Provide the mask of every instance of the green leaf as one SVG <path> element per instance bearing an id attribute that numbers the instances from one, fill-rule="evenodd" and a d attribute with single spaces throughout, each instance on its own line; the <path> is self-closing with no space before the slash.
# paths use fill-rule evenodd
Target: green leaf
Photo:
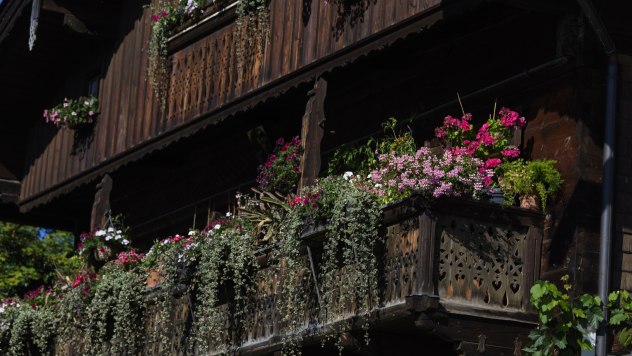
<path id="1" fill-rule="evenodd" d="M 577 308 L 573 308 L 572 311 L 574 316 L 580 318 L 586 318 L 586 315 L 582 309 Z"/>
<path id="2" fill-rule="evenodd" d="M 609 324 L 612 325 L 618 325 L 624 321 L 628 320 L 629 319 L 629 315 L 625 313 L 622 309 L 615 309 L 611 311 L 611 315 L 609 320 Z"/>

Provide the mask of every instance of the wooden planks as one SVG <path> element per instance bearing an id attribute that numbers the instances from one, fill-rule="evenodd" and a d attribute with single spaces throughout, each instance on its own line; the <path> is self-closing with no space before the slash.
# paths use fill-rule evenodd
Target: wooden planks
<path id="1" fill-rule="evenodd" d="M 151 87 L 146 79 L 147 61 L 147 42 L 150 38 L 151 10 L 146 8 L 139 19 L 134 4 L 126 4 L 120 32 L 126 34 L 103 61 L 100 85 L 100 115 L 94 129 L 94 138 L 79 151 L 73 153 L 74 143 L 71 132 L 59 131 L 56 137 L 43 151 L 25 178 L 21 197 L 23 203 L 36 199 L 64 186 L 78 176 L 116 160 L 132 148 L 165 135 L 177 128 L 228 106 L 285 78 L 290 78 L 296 73 L 319 64 L 386 29 L 438 5 L 440 0 L 385 0 L 370 2 L 361 17 L 341 20 L 337 5 L 314 2 L 272 0 L 270 6 L 270 33 L 259 52 L 251 46 L 245 46 L 243 65 L 240 72 L 234 38 L 234 22 L 220 20 L 212 32 L 174 53 L 171 57 L 172 71 L 167 108 L 163 112 L 156 102 Z M 303 9 L 304 4 L 310 4 L 311 9 Z M 118 164 L 126 163 L 121 159 Z"/>

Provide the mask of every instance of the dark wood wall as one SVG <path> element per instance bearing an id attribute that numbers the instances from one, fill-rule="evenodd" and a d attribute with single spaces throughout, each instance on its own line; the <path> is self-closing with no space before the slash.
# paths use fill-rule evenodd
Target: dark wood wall
<path id="1" fill-rule="evenodd" d="M 57 194 L 73 189 L 71 182 L 77 184 L 79 176 L 120 158 L 138 145 L 161 136 L 201 116 L 217 112 L 262 88 L 305 68 L 326 60 L 331 56 L 391 26 L 406 20 L 438 5 L 440 0 L 402 0 L 360 1 L 368 6 L 365 12 L 341 15 L 336 6 L 318 0 L 308 1 L 272 0 L 270 6 L 270 37 L 262 52 L 249 55 L 245 62 L 243 76 L 238 76 L 233 40 L 233 24 L 229 23 L 173 54 L 168 106 L 163 113 L 159 108 L 146 78 L 147 58 L 146 51 L 150 33 L 151 10 L 147 8 L 141 11 L 141 3 L 125 3 L 121 23 L 121 38 L 115 44 L 109 56 L 103 59 L 99 95 L 101 113 L 92 132 L 78 134 L 66 129 L 59 130 L 45 146 L 31 151 L 22 185 L 21 198 L 24 204 L 53 191 Z M 42 143 L 35 136 L 30 145 L 36 147 Z"/>

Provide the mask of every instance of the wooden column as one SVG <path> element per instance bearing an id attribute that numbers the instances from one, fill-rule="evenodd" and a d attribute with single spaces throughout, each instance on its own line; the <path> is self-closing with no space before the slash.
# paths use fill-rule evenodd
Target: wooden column
<path id="1" fill-rule="evenodd" d="M 300 168 L 301 172 L 301 178 L 299 184 L 299 190 L 303 187 L 313 184 L 319 173 L 321 164 L 321 157 L 320 146 L 324 133 L 323 127 L 325 122 L 324 103 L 327 91 L 327 81 L 322 78 L 318 78 L 315 83 L 313 89 L 308 92 L 309 97 L 303 118 L 301 136 L 303 151 Z"/>
<path id="2" fill-rule="evenodd" d="M 97 192 L 96 192 L 91 215 L 91 224 L 90 226 L 92 230 L 96 227 L 104 227 L 107 220 L 107 214 L 110 209 L 110 196 L 113 182 L 110 176 L 106 174 L 101 181 L 97 186 Z"/>

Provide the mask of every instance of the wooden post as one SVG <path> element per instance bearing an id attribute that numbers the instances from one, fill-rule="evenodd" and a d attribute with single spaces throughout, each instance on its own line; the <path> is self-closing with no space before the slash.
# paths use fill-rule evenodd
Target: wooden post
<path id="1" fill-rule="evenodd" d="M 313 89 L 308 92 L 309 97 L 303 118 L 301 136 L 303 151 L 300 168 L 301 172 L 301 177 L 298 188 L 299 190 L 304 187 L 313 184 L 319 173 L 321 164 L 321 157 L 320 146 L 324 133 L 323 127 L 325 122 L 324 103 L 327 91 L 327 81 L 322 78 L 318 78 L 315 83 Z"/>
<path id="2" fill-rule="evenodd" d="M 112 188 L 113 182 L 110 176 L 106 174 L 104 176 L 99 184 L 97 184 L 97 192 L 96 192 L 91 215 L 91 229 L 98 227 L 103 228 L 107 220 L 107 214 L 110 209 L 110 196 Z"/>

